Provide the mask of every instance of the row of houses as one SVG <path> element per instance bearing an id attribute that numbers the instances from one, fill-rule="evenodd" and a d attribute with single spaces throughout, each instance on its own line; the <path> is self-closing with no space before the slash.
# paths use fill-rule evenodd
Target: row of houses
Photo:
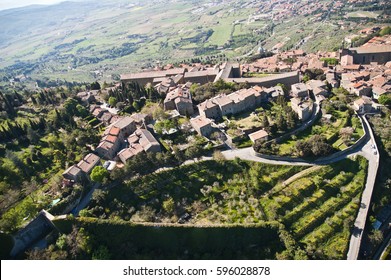
<path id="1" fill-rule="evenodd" d="M 212 126 L 212 119 L 218 119 L 224 116 L 237 114 L 247 110 L 255 108 L 271 99 L 275 99 L 279 96 L 284 96 L 284 92 L 281 86 L 277 86 L 269 88 L 264 88 L 257 86 L 247 89 L 242 89 L 227 95 L 223 94 L 209 99 L 198 105 L 199 116 L 191 119 L 190 122 L 195 131 L 200 135 L 208 137 L 214 130 Z"/>
<path id="2" fill-rule="evenodd" d="M 126 148 L 121 150 L 118 154 L 119 159 L 125 164 L 127 160 L 138 154 L 142 152 L 161 152 L 161 147 L 159 143 L 153 135 L 146 129 L 141 129 L 139 128 L 132 134 L 128 137 L 126 142 L 128 144 Z"/>
<path id="3" fill-rule="evenodd" d="M 180 115 L 186 116 L 190 116 L 194 114 L 194 110 L 192 98 L 188 84 L 184 84 L 186 85 L 180 85 L 174 89 L 167 93 L 167 94 L 164 101 L 164 109 L 167 110 L 177 110 Z"/>
<path id="4" fill-rule="evenodd" d="M 263 102 L 267 101 L 268 97 L 266 92 L 260 86 L 256 86 L 249 89 L 242 89 L 227 95 L 223 94 L 217 96 L 207 100 L 197 106 L 200 116 L 207 118 L 218 119 L 224 116 L 233 115 L 258 106 Z"/>
<path id="5" fill-rule="evenodd" d="M 90 180 L 90 176 L 91 172 L 95 166 L 101 165 L 101 159 L 109 161 L 119 159 L 124 163 L 133 156 L 141 152 L 160 152 L 160 145 L 151 133 L 144 127 L 152 120 L 151 117 L 145 114 L 135 114 L 131 116 L 120 117 L 106 128 L 101 139 L 101 141 L 94 151 L 95 152 L 89 154 L 78 163 L 68 168 L 63 174 L 64 179 L 71 182 L 82 182 L 85 180 Z M 101 107 L 98 107 L 92 110 L 94 111 Z"/>
<path id="6" fill-rule="evenodd" d="M 90 175 L 92 171 L 95 166 L 101 165 L 101 158 L 95 154 L 91 153 L 87 155 L 80 161 L 80 162 L 74 165 L 73 165 L 63 172 L 63 176 L 65 180 L 67 180 L 71 182 L 79 182 L 86 181 L 90 180 Z"/>
<path id="7" fill-rule="evenodd" d="M 359 71 L 361 72 L 356 72 L 342 73 L 341 86 L 348 90 L 349 92 L 358 96 L 371 96 L 372 93 L 375 99 L 377 99 L 382 95 L 391 92 L 391 75 L 372 73 L 368 71 Z M 391 62 L 387 64 L 391 70 Z"/>
<path id="8" fill-rule="evenodd" d="M 363 96 L 353 102 L 353 108 L 357 113 L 362 114 L 377 112 L 380 110 L 381 106 L 381 105 L 375 102 L 369 97 L 365 96 Z"/>

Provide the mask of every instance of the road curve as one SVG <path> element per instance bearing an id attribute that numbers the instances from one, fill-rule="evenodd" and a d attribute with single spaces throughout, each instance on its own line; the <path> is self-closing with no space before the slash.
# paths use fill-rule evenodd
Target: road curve
<path id="1" fill-rule="evenodd" d="M 335 157 L 331 156 L 325 159 L 320 159 L 312 162 L 299 159 L 274 156 L 257 156 L 252 147 L 248 148 L 223 151 L 222 153 L 227 160 L 232 160 L 236 158 L 269 164 L 282 165 L 299 165 L 304 166 L 325 165 L 337 162 L 351 156 L 360 155 L 365 157 L 368 161 L 368 168 L 367 179 L 364 191 L 363 192 L 359 211 L 355 221 L 349 245 L 349 250 L 347 256 L 347 260 L 357 260 L 360 248 L 366 220 L 378 170 L 380 157 L 373 132 L 365 116 L 360 117 L 363 121 L 363 125 L 367 135 L 363 143 L 357 147 L 355 149 L 340 153 Z"/>
<path id="2" fill-rule="evenodd" d="M 362 195 L 360 208 L 354 224 L 354 226 L 349 245 L 349 249 L 347 255 L 347 260 L 356 260 L 358 257 L 368 212 L 372 195 L 373 190 L 375 185 L 376 176 L 378 171 L 379 163 L 380 158 L 377 145 L 371 128 L 365 116 L 362 117 L 362 118 L 369 131 L 370 139 L 359 154 L 367 158 L 369 164 L 368 165 L 367 181 Z"/>

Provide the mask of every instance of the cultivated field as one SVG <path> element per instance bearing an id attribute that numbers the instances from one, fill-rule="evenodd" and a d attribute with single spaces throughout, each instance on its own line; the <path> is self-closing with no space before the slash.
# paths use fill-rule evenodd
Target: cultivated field
<path id="1" fill-rule="evenodd" d="M 348 159 L 332 165 L 309 169 L 303 172 L 307 167 L 287 166 L 275 166 L 238 160 L 232 161 L 206 161 L 155 174 L 148 175 L 126 182 L 121 186 L 99 195 L 99 202 L 93 201 L 83 216 L 99 217 L 109 221 L 119 220 L 151 225 L 164 223 L 165 227 L 177 227 L 183 224 L 193 227 L 199 227 L 219 225 L 243 225 L 243 227 L 277 222 L 287 235 L 307 257 L 317 259 L 344 259 L 348 248 L 348 242 L 355 217 L 359 207 L 361 194 L 365 183 L 367 163 L 362 157 L 354 160 Z M 273 252 L 274 257 L 295 258 L 295 254 L 289 251 L 288 245 L 284 252 L 277 250 Z M 300 174 L 289 180 L 294 174 Z M 287 238 L 283 238 L 285 244 Z"/>

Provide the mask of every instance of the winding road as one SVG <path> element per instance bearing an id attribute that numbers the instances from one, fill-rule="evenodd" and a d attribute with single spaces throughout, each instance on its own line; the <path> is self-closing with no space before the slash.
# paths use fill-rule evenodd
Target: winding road
<path id="1" fill-rule="evenodd" d="M 252 147 L 240 149 L 231 149 L 221 152 L 227 160 L 233 160 L 237 158 L 250 161 L 259 162 L 267 164 L 283 165 L 317 166 L 330 164 L 356 155 L 360 155 L 365 157 L 369 163 L 367 180 L 361 201 L 361 206 L 354 224 L 354 228 L 351 236 L 347 258 L 350 260 L 357 259 L 359 252 L 371 198 L 379 165 L 379 156 L 377 147 L 373 133 L 365 116 L 362 116 L 363 124 L 366 135 L 363 139 L 364 141 L 359 145 L 353 149 L 347 149 L 344 153 L 343 151 L 331 156 L 311 162 L 300 159 L 284 157 L 260 155 L 255 152 Z M 78 215 L 79 211 L 87 206 L 91 198 L 94 191 L 98 186 L 96 184 L 89 193 L 82 200 L 79 204 L 72 212 L 74 215 Z M 189 160 L 183 163 L 184 166 L 198 161 L 211 160 L 211 157 L 204 157 L 199 159 Z M 172 168 L 161 168 L 155 172 L 161 172 Z"/>
<path id="2" fill-rule="evenodd" d="M 238 158 L 245 160 L 260 162 L 268 164 L 283 165 L 297 165 L 306 166 L 325 165 L 340 161 L 346 158 L 358 155 L 364 156 L 368 161 L 368 171 L 366 184 L 362 196 L 360 208 L 354 224 L 354 228 L 351 237 L 349 245 L 349 250 L 347 256 L 347 260 L 356 260 L 358 257 L 368 212 L 377 173 L 380 159 L 375 139 L 371 128 L 365 116 L 360 116 L 363 124 L 366 135 L 362 144 L 355 148 L 347 151 L 339 153 L 335 156 L 332 156 L 312 162 L 299 159 L 274 156 L 265 156 L 256 154 L 252 147 L 248 148 L 224 151 L 222 152 L 226 159 L 231 160 Z"/>
<path id="3" fill-rule="evenodd" d="M 361 150 L 358 154 L 362 155 L 367 159 L 369 163 L 368 167 L 367 180 L 365 188 L 362 195 L 361 204 L 357 217 L 354 224 L 354 228 L 351 236 L 347 258 L 349 260 L 356 260 L 358 257 L 365 226 L 366 221 L 371 199 L 374 187 L 379 165 L 380 158 L 376 142 L 371 128 L 365 116 L 363 118 L 365 126 L 367 127 L 370 135 L 370 139 Z"/>

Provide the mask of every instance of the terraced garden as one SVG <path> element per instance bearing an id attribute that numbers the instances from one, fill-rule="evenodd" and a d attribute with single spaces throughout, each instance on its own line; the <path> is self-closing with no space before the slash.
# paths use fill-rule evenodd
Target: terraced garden
<path id="1" fill-rule="evenodd" d="M 235 226 L 241 225 L 245 227 L 267 223 L 278 223 L 279 239 L 284 243 L 285 251 L 280 247 L 267 257 L 284 259 L 301 258 L 326 259 L 343 259 L 346 255 L 350 234 L 360 203 L 360 198 L 366 180 L 367 161 L 363 158 L 359 157 L 353 160 L 347 159 L 332 165 L 312 167 L 286 166 L 276 166 L 238 160 L 230 161 L 205 161 L 150 175 L 131 180 L 109 191 L 103 191 L 97 195 L 83 215 L 95 218 L 102 218 L 108 221 L 127 221 L 131 224 L 177 226 L 181 224 L 192 227 Z M 298 173 L 294 178 L 288 179 Z"/>
<path id="2" fill-rule="evenodd" d="M 314 125 L 301 132 L 296 135 L 273 147 L 270 152 L 277 155 L 286 156 L 296 156 L 296 146 L 299 141 L 308 141 L 312 136 L 317 135 L 323 136 L 325 140 L 334 150 L 334 152 L 344 150 L 353 144 L 361 137 L 364 135 L 364 131 L 359 119 L 349 111 L 340 111 L 336 110 L 332 113 L 332 117 L 331 121 L 320 119 L 314 123 Z M 352 131 L 349 135 L 345 135 L 340 131 L 345 128 L 350 129 L 351 127 Z"/>

